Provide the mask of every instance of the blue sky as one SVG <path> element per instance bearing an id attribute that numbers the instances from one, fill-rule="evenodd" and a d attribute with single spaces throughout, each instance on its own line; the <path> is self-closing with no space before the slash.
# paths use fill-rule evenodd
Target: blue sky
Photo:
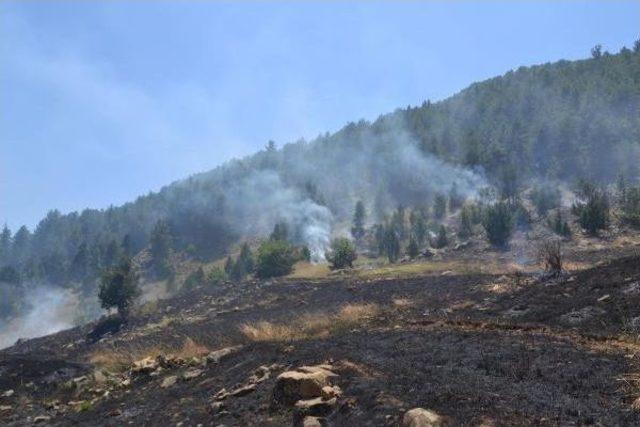
<path id="1" fill-rule="evenodd" d="M 445 98 L 475 81 L 486 79 L 522 65 L 586 57 L 597 42 L 614 53 L 640 36 L 640 2 L 587 1 L 419 2 L 302 2 L 108 1 L 74 2 L 0 0 L 0 222 L 6 221 L 14 229 L 23 223 L 31 227 L 52 207 L 65 212 L 84 208 L 117 205 L 193 173 L 207 170 L 229 159 L 255 152 L 271 138 L 280 144 L 334 130 L 351 120 L 370 119 L 399 107 Z"/>

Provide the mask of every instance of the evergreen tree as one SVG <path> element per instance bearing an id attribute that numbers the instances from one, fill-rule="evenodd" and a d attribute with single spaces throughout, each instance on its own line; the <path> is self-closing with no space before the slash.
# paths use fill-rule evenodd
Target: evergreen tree
<path id="1" fill-rule="evenodd" d="M 106 270 L 103 274 L 98 295 L 102 308 L 107 309 L 114 307 L 117 308 L 118 312 L 121 317 L 127 319 L 129 310 L 135 298 L 139 295 L 138 278 L 130 259 L 123 258 L 121 262 L 117 267 Z"/>
<path id="2" fill-rule="evenodd" d="M 353 219 L 353 225 L 351 231 L 353 237 L 357 240 L 361 239 L 364 235 L 365 231 L 364 227 L 366 214 L 364 204 L 360 199 L 356 204 Z"/>
<path id="3" fill-rule="evenodd" d="M 290 244 L 285 241 L 279 240 L 270 240 L 262 243 L 258 249 L 256 267 L 256 276 L 262 278 L 266 278 L 286 275 L 290 273 L 296 260 L 293 249 Z"/>
<path id="4" fill-rule="evenodd" d="M 443 219 L 446 213 L 446 204 L 447 206 L 446 197 L 441 193 L 437 193 L 434 198 L 434 205 L 433 210 L 435 218 L 439 219 L 439 220 Z"/>
<path id="5" fill-rule="evenodd" d="M 0 235 L 0 264 L 4 264 L 9 263 L 11 258 L 12 240 L 12 235 L 10 230 L 6 224 L 5 224 Z"/>
<path id="6" fill-rule="evenodd" d="M 231 275 L 232 269 L 233 271 L 234 263 L 232 259 L 229 255 L 226 259 L 226 261 L 224 267 L 224 271 L 227 275 Z"/>
<path id="7" fill-rule="evenodd" d="M 79 247 L 77 252 L 72 261 L 70 268 L 70 275 L 73 280 L 81 282 L 85 280 L 88 277 L 90 269 L 90 256 L 87 243 L 83 242 Z"/>
<path id="8" fill-rule="evenodd" d="M 253 255 L 249 246 L 246 242 L 242 245 L 238 261 L 238 262 L 242 264 L 242 268 L 246 275 L 247 274 L 252 273 L 254 269 L 254 262 Z"/>
<path id="9" fill-rule="evenodd" d="M 284 222 L 279 222 L 274 225 L 274 228 L 270 236 L 270 239 L 276 241 L 287 241 L 288 239 L 288 227 L 286 223 Z"/>
<path id="10" fill-rule="evenodd" d="M 327 259 L 331 264 L 331 269 L 339 269 L 347 267 L 352 268 L 353 266 L 353 261 L 357 260 L 357 255 L 355 247 L 348 238 L 337 238 L 332 241 L 330 251 L 325 255 Z"/>
<path id="11" fill-rule="evenodd" d="M 381 224 L 376 224 L 374 232 L 376 244 L 376 248 L 378 252 L 378 256 L 386 255 L 386 240 L 385 227 Z"/>
<path id="12" fill-rule="evenodd" d="M 384 234 L 384 245 L 385 253 L 390 263 L 396 262 L 399 257 L 400 253 L 400 241 L 398 236 L 392 227 L 386 227 Z"/>
<path id="13" fill-rule="evenodd" d="M 451 187 L 449 193 L 449 211 L 454 212 L 462 206 L 464 202 L 464 198 L 458 191 L 457 183 L 454 182 Z"/>
<path id="14" fill-rule="evenodd" d="M 461 211 L 460 216 L 460 223 L 459 230 L 458 234 L 460 238 L 465 239 L 470 238 L 473 234 L 473 224 L 472 219 L 473 213 L 471 212 L 472 208 L 468 205 L 464 205 Z"/>
<path id="15" fill-rule="evenodd" d="M 483 222 L 483 226 L 487 234 L 489 242 L 495 246 L 499 247 L 503 247 L 507 245 L 513 231 L 514 223 L 510 208 L 506 203 L 499 202 L 487 207 Z"/>
<path id="16" fill-rule="evenodd" d="M 447 233 L 446 229 L 444 225 L 440 225 L 437 236 L 435 240 L 432 244 L 433 247 L 438 248 L 443 248 L 447 246 L 448 244 L 448 240 Z"/>
<path id="17" fill-rule="evenodd" d="M 415 237 L 411 236 L 408 246 L 406 251 L 408 256 L 412 259 L 416 258 L 419 254 L 419 249 L 417 241 Z"/>
<path id="18" fill-rule="evenodd" d="M 21 226 L 18 230 L 14 236 L 13 243 L 12 251 L 13 263 L 19 265 L 23 264 L 28 258 L 30 254 L 31 250 L 31 234 L 26 226 Z"/>
<path id="19" fill-rule="evenodd" d="M 171 250 L 172 240 L 168 224 L 162 220 L 156 221 L 156 223 L 151 233 L 150 242 L 150 250 L 153 262 L 155 273 L 160 277 L 166 277 L 170 270 L 169 263 L 169 255 Z"/>

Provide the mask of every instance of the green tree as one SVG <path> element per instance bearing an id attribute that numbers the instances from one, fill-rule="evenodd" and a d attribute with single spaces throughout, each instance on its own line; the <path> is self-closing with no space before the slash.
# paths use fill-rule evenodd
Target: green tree
<path id="1" fill-rule="evenodd" d="M 256 267 L 256 275 L 261 278 L 266 278 L 286 275 L 291 272 L 296 259 L 293 249 L 287 242 L 280 240 L 270 240 L 262 243 L 258 249 Z"/>
<path id="2" fill-rule="evenodd" d="M 443 248 L 447 246 L 448 244 L 448 240 L 446 228 L 444 225 L 440 225 L 437 236 L 435 240 L 432 245 L 433 247 L 438 248 Z"/>
<path id="3" fill-rule="evenodd" d="M 464 197 L 460 194 L 458 190 L 457 183 L 454 182 L 451 187 L 449 191 L 449 211 L 454 212 L 462 206 L 464 202 Z"/>
<path id="4" fill-rule="evenodd" d="M 413 209 L 410 215 L 411 232 L 417 241 L 417 244 L 420 246 L 424 244 L 427 234 L 427 226 L 423 211 Z"/>
<path id="5" fill-rule="evenodd" d="M 169 256 L 171 251 L 172 241 L 171 233 L 168 225 L 166 221 L 160 220 L 156 222 L 156 223 L 151 233 L 150 244 L 150 250 L 153 262 L 155 273 L 160 277 L 166 277 L 170 271 L 169 260 Z"/>
<path id="6" fill-rule="evenodd" d="M 206 280 L 204 271 L 202 267 L 200 267 L 188 275 L 184 283 L 183 288 L 187 290 L 191 290 L 199 286 L 202 286 L 206 284 Z"/>
<path id="7" fill-rule="evenodd" d="M 249 246 L 246 242 L 242 245 L 238 260 L 242 265 L 243 270 L 248 274 L 252 273 L 255 267 L 255 263 L 254 260 L 253 255 Z"/>
<path id="8" fill-rule="evenodd" d="M 5 224 L 0 235 L 0 263 L 7 263 L 11 260 L 12 238 L 12 234 L 8 226 Z"/>
<path id="9" fill-rule="evenodd" d="M 139 295 L 138 278 L 134 268 L 130 259 L 123 258 L 122 262 L 116 267 L 108 269 L 104 272 L 101 281 L 98 295 L 102 308 L 107 309 L 115 307 L 122 318 L 127 319 L 129 310 L 135 299 Z"/>
<path id="10" fill-rule="evenodd" d="M 609 203 L 608 196 L 605 190 L 591 185 L 584 185 L 579 194 L 585 201 L 579 201 L 573 205 L 573 211 L 578 217 L 578 222 L 583 229 L 589 234 L 596 235 L 598 231 L 604 229 L 608 226 L 609 218 Z"/>
<path id="11" fill-rule="evenodd" d="M 601 58 L 602 54 L 602 47 L 600 44 L 596 44 L 591 50 L 591 54 L 594 59 L 598 59 Z"/>
<path id="12" fill-rule="evenodd" d="M 364 236 L 365 230 L 364 226 L 365 224 L 366 213 L 364 203 L 360 200 L 356 203 L 353 218 L 353 225 L 351 229 L 351 233 L 356 240 L 360 239 Z"/>
<path id="13" fill-rule="evenodd" d="M 434 198 L 434 203 L 433 212 L 436 219 L 443 219 L 446 213 L 446 207 L 447 203 L 446 198 L 442 193 L 437 193 Z"/>
<path id="14" fill-rule="evenodd" d="M 419 254 L 419 247 L 416 238 L 413 236 L 411 236 L 406 251 L 408 256 L 412 259 L 416 258 Z"/>
<path id="15" fill-rule="evenodd" d="M 384 245 L 385 253 L 390 263 L 395 263 L 399 257 L 400 253 L 400 241 L 398 236 L 392 227 L 385 227 L 384 236 Z"/>
<path id="16" fill-rule="evenodd" d="M 14 235 L 12 252 L 13 258 L 13 262 L 17 264 L 21 264 L 25 262 L 28 258 L 31 250 L 31 239 L 32 237 L 30 232 L 26 226 L 21 226 L 18 230 Z"/>
<path id="17" fill-rule="evenodd" d="M 288 239 L 288 227 L 286 223 L 284 222 L 279 222 L 274 225 L 274 228 L 270 236 L 270 239 L 276 241 L 287 241 Z"/>
<path id="18" fill-rule="evenodd" d="M 224 267 L 224 272 L 228 275 L 230 275 L 233 269 L 234 265 L 233 258 L 232 260 L 231 256 L 227 256 L 226 261 Z"/>
<path id="19" fill-rule="evenodd" d="M 8 265 L 0 268 L 0 283 L 19 284 L 21 281 L 20 273 L 12 266 Z"/>
<path id="20" fill-rule="evenodd" d="M 507 245 L 513 231 L 514 223 L 510 208 L 506 203 L 499 202 L 487 207 L 485 213 L 483 221 L 483 226 L 487 234 L 488 239 L 491 244 L 498 247 L 503 247 Z"/>
<path id="21" fill-rule="evenodd" d="M 462 208 L 460 215 L 460 224 L 458 233 L 459 237 L 463 239 L 467 239 L 473 235 L 473 221 L 472 219 L 473 215 L 471 206 L 465 204 Z"/>
<path id="22" fill-rule="evenodd" d="M 331 269 L 339 269 L 347 267 L 351 268 L 353 267 L 353 263 L 357 258 L 356 248 L 348 238 L 337 238 L 332 241 L 330 251 L 325 254 L 326 258 L 331 264 Z"/>

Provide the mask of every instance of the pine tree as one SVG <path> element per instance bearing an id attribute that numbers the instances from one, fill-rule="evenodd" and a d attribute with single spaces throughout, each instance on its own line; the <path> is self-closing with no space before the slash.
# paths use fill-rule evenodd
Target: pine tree
<path id="1" fill-rule="evenodd" d="M 152 231 L 150 241 L 150 250 L 156 274 L 160 277 L 166 277 L 170 270 L 168 260 L 171 249 L 172 240 L 168 224 L 165 221 L 159 220 Z"/>
<path id="2" fill-rule="evenodd" d="M 117 308 L 118 312 L 121 317 L 127 319 L 129 310 L 135 298 L 139 295 L 138 278 L 130 259 L 123 258 L 121 262 L 117 267 L 106 270 L 103 274 L 98 295 L 101 305 L 105 310 L 113 307 Z"/>
<path id="3" fill-rule="evenodd" d="M 469 206 L 465 205 L 461 210 L 460 219 L 460 226 L 458 234 L 462 239 L 466 239 L 472 236 L 473 234 L 472 214 L 471 210 Z"/>
<path id="4" fill-rule="evenodd" d="M 234 263 L 231 257 L 232 256 L 228 256 L 225 263 L 224 268 L 224 272 L 228 275 L 230 275 L 234 265 Z"/>
<path id="5" fill-rule="evenodd" d="M 238 261 L 238 262 L 242 264 L 243 271 L 247 274 L 253 272 L 254 268 L 254 262 L 253 255 L 249 246 L 246 242 L 242 245 Z"/>
<path id="6" fill-rule="evenodd" d="M 399 257 L 400 253 L 400 242 L 398 236 L 392 227 L 387 227 L 385 231 L 384 237 L 385 247 L 385 253 L 390 263 L 396 262 Z"/>
<path id="7" fill-rule="evenodd" d="M 419 249 L 418 244 L 416 240 L 412 235 L 409 242 L 409 243 L 407 247 L 407 255 L 412 259 L 413 259 L 418 256 L 419 252 Z"/>
<path id="8" fill-rule="evenodd" d="M 439 193 L 438 192 L 435 196 L 434 201 L 434 205 L 433 209 L 434 215 L 437 219 L 443 219 L 446 213 L 446 198 L 443 194 Z"/>
<path id="9" fill-rule="evenodd" d="M 353 219 L 353 225 L 351 231 L 353 237 L 357 240 L 361 239 L 364 235 L 365 231 L 364 227 L 366 214 L 364 204 L 360 199 L 356 204 Z"/>
<path id="10" fill-rule="evenodd" d="M 433 246 L 436 248 L 443 248 L 447 246 L 448 244 L 448 239 L 446 229 L 444 225 L 440 225 L 437 236 L 435 242 L 433 242 Z"/>
<path id="11" fill-rule="evenodd" d="M 12 240 L 12 236 L 9 227 L 5 224 L 0 235 L 0 264 L 9 264 L 11 256 Z"/>

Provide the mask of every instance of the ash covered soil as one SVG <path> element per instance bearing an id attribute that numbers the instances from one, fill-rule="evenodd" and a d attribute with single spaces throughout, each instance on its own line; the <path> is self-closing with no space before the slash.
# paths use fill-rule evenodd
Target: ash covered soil
<path id="1" fill-rule="evenodd" d="M 0 352 L 0 423 L 7 425 L 203 425 L 250 426 L 317 425 L 364 426 L 402 425 L 404 414 L 416 406 L 435 412 L 444 425 L 640 425 L 640 340 L 640 262 L 636 248 L 572 251 L 572 261 L 590 263 L 595 267 L 576 269 L 557 279 L 506 269 L 500 274 L 436 269 L 406 278 L 365 277 L 355 274 L 338 274 L 315 280 L 284 279 L 200 288 L 137 310 L 120 330 L 100 337 L 94 333 L 107 319 L 41 338 L 21 342 Z M 284 383 L 284 377 L 303 380 L 312 375 L 319 390 L 295 389 L 304 382 Z M 468 259 L 481 256 L 469 250 Z"/>

